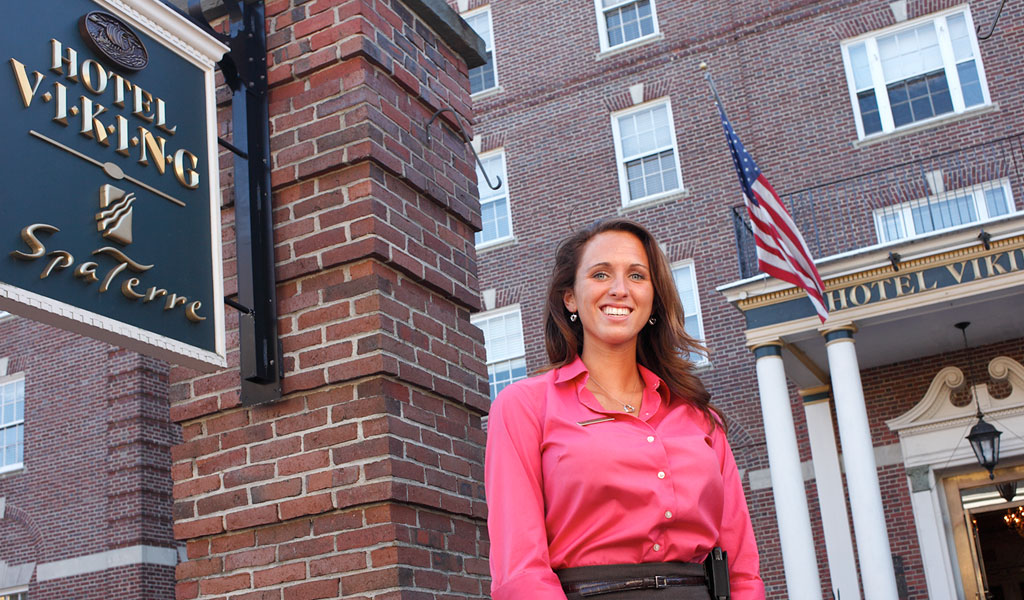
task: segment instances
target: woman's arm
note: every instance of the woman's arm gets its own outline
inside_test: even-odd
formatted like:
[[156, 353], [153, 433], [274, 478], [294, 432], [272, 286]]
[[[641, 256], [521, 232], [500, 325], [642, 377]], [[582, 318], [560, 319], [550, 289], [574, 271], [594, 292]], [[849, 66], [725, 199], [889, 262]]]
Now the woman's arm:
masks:
[[719, 544], [728, 554], [731, 596], [735, 600], [763, 600], [765, 596], [764, 586], [759, 573], [759, 556], [741, 481], [733, 454], [720, 425], [713, 435], [715, 439], [714, 446], [721, 467], [724, 489], [724, 497], [721, 526], [719, 533]]
[[539, 408], [543, 403], [536, 398], [530, 398], [527, 386], [514, 384], [504, 389], [492, 405], [489, 418], [485, 464], [485, 486], [488, 511], [488, 528], [490, 540], [490, 564], [493, 600], [565, 600], [566, 596], [550, 565], [546, 530], [541, 459], [542, 428]]

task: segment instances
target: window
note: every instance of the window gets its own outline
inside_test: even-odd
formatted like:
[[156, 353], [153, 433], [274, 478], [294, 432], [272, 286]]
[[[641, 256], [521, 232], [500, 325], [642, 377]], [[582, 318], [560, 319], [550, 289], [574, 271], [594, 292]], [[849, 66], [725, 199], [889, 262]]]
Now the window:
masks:
[[849, 90], [859, 137], [890, 132], [905, 126], [945, 114], [962, 112], [968, 108], [988, 103], [989, 99], [972, 19], [968, 10], [960, 9], [892, 27], [872, 35], [845, 42], [842, 49]]
[[[704, 342], [704, 336], [699, 299], [693, 261], [686, 261], [672, 266], [673, 278], [681, 301], [683, 305], [686, 331], [689, 335], [700, 342]], [[708, 360], [706, 356], [692, 351], [689, 358], [694, 364], [704, 363]]]
[[464, 19], [485, 42], [487, 64], [470, 69], [469, 74], [471, 95], [497, 87], [497, 77], [494, 58], [493, 37], [490, 8], [486, 7], [477, 11], [464, 15]]
[[623, 205], [656, 199], [682, 189], [680, 172], [677, 158], [676, 141], [671, 108], [668, 100], [660, 100], [612, 115], [613, 131]]
[[476, 315], [472, 318], [472, 322], [484, 332], [490, 392], [492, 402], [505, 386], [526, 377], [525, 351], [519, 305], [514, 306], [497, 309]]
[[22, 375], [14, 376], [0, 377], [0, 472], [18, 469], [23, 466], [24, 408], [24, 379]]
[[1007, 180], [934, 195], [923, 199], [875, 210], [874, 217], [879, 243], [885, 243], [999, 217], [1016, 211]]
[[28, 600], [29, 597], [27, 589], [21, 589], [23, 590], [13, 591], [0, 592], [0, 600]]
[[654, 36], [658, 33], [658, 27], [654, 0], [595, 0], [600, 36], [601, 51], [607, 51], [634, 41]]
[[511, 239], [512, 235], [510, 209], [504, 151], [499, 151], [482, 156], [480, 160], [488, 177], [493, 182], [497, 183], [497, 178], [500, 178], [500, 185], [497, 190], [490, 188], [478, 165], [476, 173], [481, 206], [482, 230], [476, 233], [475, 241], [477, 248]]

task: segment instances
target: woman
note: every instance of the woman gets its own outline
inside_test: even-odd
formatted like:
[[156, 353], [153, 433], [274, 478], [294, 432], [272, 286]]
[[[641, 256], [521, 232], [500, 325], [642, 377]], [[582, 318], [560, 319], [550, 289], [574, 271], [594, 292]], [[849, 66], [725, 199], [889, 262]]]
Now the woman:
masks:
[[[664, 255], [649, 232], [635, 222], [614, 218], [568, 237], [559, 247], [548, 292], [545, 325], [546, 346], [551, 366], [544, 374], [508, 385], [495, 400], [489, 417], [485, 481], [488, 512], [493, 600], [574, 600], [599, 590], [598, 600], [657, 598], [710, 599], [701, 564], [715, 546], [726, 550], [733, 600], [764, 599], [755, 542], [738, 472], [718, 413], [685, 356], [699, 345], [684, 332], [684, 314]], [[669, 587], [635, 589], [668, 582]]]

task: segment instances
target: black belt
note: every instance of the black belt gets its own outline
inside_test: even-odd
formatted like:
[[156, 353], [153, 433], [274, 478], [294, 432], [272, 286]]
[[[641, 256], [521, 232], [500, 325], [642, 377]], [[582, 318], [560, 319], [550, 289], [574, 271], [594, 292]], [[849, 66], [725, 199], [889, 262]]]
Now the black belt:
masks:
[[567, 593], [576, 592], [585, 597], [623, 591], [646, 589], [658, 589], [676, 586], [706, 586], [706, 578], [699, 576], [653, 576], [626, 579], [578, 582], [570, 583], [563, 583], [562, 588]]

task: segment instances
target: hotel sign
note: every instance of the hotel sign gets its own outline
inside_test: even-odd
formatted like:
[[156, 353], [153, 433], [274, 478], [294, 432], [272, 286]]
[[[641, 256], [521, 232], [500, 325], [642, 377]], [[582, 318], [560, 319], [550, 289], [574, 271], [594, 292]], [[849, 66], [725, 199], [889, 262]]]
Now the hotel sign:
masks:
[[[959, 286], [972, 286], [983, 285], [987, 282], [998, 287], [1019, 277], [1024, 270], [1024, 235], [992, 242], [992, 248], [987, 250], [980, 244], [938, 255], [902, 263], [898, 272], [886, 266], [864, 273], [854, 274], [826, 281], [825, 302], [831, 316], [842, 318], [846, 311], [913, 298], [919, 298], [951, 291]], [[744, 312], [748, 329], [769, 326], [809, 317], [815, 314], [813, 307], [802, 291], [792, 288], [771, 295], [739, 300], [736, 305]]]
[[225, 366], [225, 351], [214, 83], [214, 66], [226, 49], [158, 0], [53, 0], [19, 4], [5, 13], [5, 34], [0, 40], [0, 136], [4, 157], [0, 171], [0, 308], [188, 366], [205, 369]]

